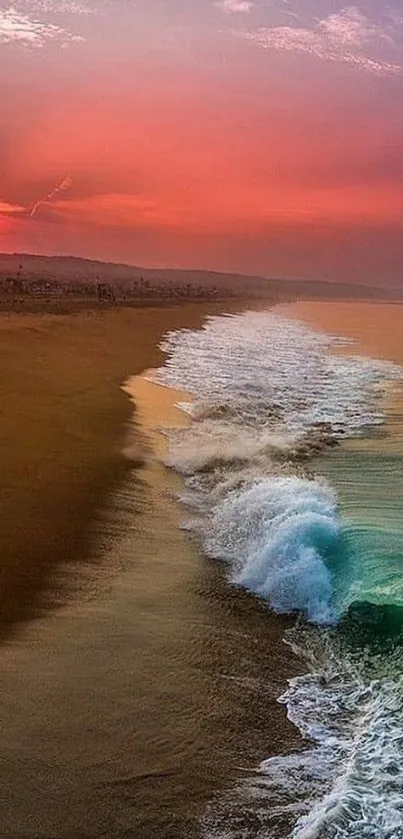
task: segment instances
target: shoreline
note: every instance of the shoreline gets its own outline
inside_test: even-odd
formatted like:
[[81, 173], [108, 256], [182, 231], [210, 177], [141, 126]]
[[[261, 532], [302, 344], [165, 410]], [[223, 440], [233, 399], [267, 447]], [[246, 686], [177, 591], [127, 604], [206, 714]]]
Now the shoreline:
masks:
[[0, 479], [0, 513], [3, 523], [0, 539], [2, 562], [0, 570], [0, 639], [7, 636], [21, 622], [41, 615], [48, 608], [65, 602], [70, 596], [71, 575], [65, 567], [96, 562], [92, 556], [99, 516], [108, 496], [132, 466], [122, 454], [123, 437], [131, 414], [130, 403], [120, 386], [128, 377], [162, 361], [162, 353], [158, 345], [165, 331], [176, 328], [199, 325], [206, 315], [241, 308], [240, 301], [193, 303], [174, 307], [76, 312], [66, 315], [39, 314], [11, 314], [0, 318], [0, 410], [1, 416], [0, 453], [2, 464]]
[[[179, 525], [182, 513], [174, 496], [182, 480], [151, 451], [136, 469], [126, 460], [126, 475], [108, 495], [104, 521], [99, 522], [100, 543], [93, 560], [99, 563], [90, 598], [72, 597], [63, 608], [43, 610], [42, 620], [26, 623], [16, 639], [2, 648], [3, 687], [0, 711], [9, 724], [1, 736], [0, 784], [10, 787], [0, 807], [0, 821], [5, 827], [4, 839], [25, 835], [38, 836], [37, 824], [45, 834], [67, 839], [80, 836], [140, 836], [145, 839], [201, 838], [199, 819], [210, 802], [232, 788], [240, 775], [253, 774], [262, 757], [284, 748], [296, 748], [301, 740], [276, 699], [297, 663], [282, 639], [289, 620], [272, 614], [255, 596], [229, 584], [222, 564], [206, 558]], [[123, 392], [121, 406], [129, 407], [141, 440], [155, 445], [162, 416], [187, 421], [174, 404], [177, 393], [144, 380], [136, 379], [144, 387], [134, 406]], [[75, 561], [74, 576], [86, 586], [85, 563]], [[197, 312], [192, 316], [195, 326], [206, 313]], [[28, 682], [33, 700], [24, 691]]]
[[[299, 752], [304, 741], [278, 701], [289, 679], [301, 672], [301, 662], [284, 642], [284, 632], [296, 618], [273, 614], [264, 601], [228, 581], [224, 565], [203, 555], [195, 539], [178, 527], [184, 514], [175, 497], [183, 479], [162, 463], [166, 440], [158, 435], [160, 425], [191, 421], [174, 404], [182, 394], [144, 380], [152, 358], [156, 367], [164, 357], [156, 344], [162, 329], [197, 326], [212, 308], [195, 306], [181, 322], [185, 310], [146, 312], [109, 317], [86, 316], [58, 321], [25, 323], [22, 347], [20, 319], [8, 335], [17, 376], [14, 394], [29, 400], [34, 417], [23, 413], [22, 425], [45, 450], [50, 435], [38, 436], [38, 419], [60, 418], [54, 432], [50, 473], [43, 467], [47, 494], [66, 480], [71, 509], [80, 513], [77, 523], [67, 520], [67, 534], [76, 523], [82, 539], [76, 556], [66, 553], [56, 557], [50, 550], [48, 566], [37, 576], [36, 607], [29, 614], [19, 606], [19, 633], [2, 650], [3, 686], [0, 713], [8, 722], [1, 735], [0, 783], [7, 791], [0, 806], [0, 821], [5, 827], [4, 839], [45, 834], [67, 839], [84, 836], [129, 836], [201, 839], [200, 818], [210, 816], [225, 829], [230, 818], [253, 834], [265, 791], [258, 765], [270, 756]], [[129, 428], [135, 447], [128, 460], [122, 452], [124, 430]], [[70, 461], [60, 460], [66, 427], [70, 433]], [[122, 388], [129, 388], [135, 384], [134, 405]], [[41, 352], [26, 368], [34, 344]], [[249, 808], [241, 790], [252, 795]], [[88, 499], [90, 474], [94, 483]], [[88, 468], [82, 470], [86, 450]]]
[[[184, 694], [189, 730], [182, 743], [176, 740], [176, 705], [168, 726], [173, 728], [173, 752], [184, 747], [195, 766], [177, 766], [178, 779], [173, 782], [166, 777], [158, 782], [170, 804], [172, 825], [161, 822], [158, 835], [177, 839], [186, 822], [189, 837], [201, 838], [199, 832], [210, 807], [220, 802], [242, 778], [253, 780], [260, 775], [259, 767], [262, 757], [300, 749], [303, 741], [278, 699], [289, 677], [297, 675], [299, 663], [294, 653], [284, 642], [284, 632], [293, 625], [294, 617], [273, 613], [262, 599], [229, 581], [225, 564], [205, 555], [196, 537], [180, 526], [190, 514], [176, 497], [184, 488], [184, 476], [165, 463], [168, 447], [165, 431], [188, 428], [192, 419], [177, 403], [194, 399], [188, 392], [150, 380], [154, 367], [130, 378], [125, 387], [133, 406], [135, 419], [146, 446], [144, 461], [139, 471], [149, 492], [148, 502], [142, 516], [139, 557], [144, 553], [147, 561], [145, 574], [140, 573], [137, 595], [143, 600], [143, 585], [152, 598], [152, 610], [161, 620], [169, 636], [172, 632], [171, 623], [178, 623], [173, 642], [175, 658], [182, 662], [175, 678], [175, 690]], [[155, 722], [146, 724], [147, 753], [139, 758], [145, 780], [138, 793], [139, 821], [144, 839], [154, 836], [160, 816], [159, 791], [154, 802], [149, 785], [150, 767], [155, 759], [153, 726], [163, 710], [159, 701], [155, 709]], [[152, 689], [161, 682], [165, 690], [170, 678], [169, 655]], [[160, 650], [155, 650], [151, 668], [158, 660]], [[158, 760], [171, 762], [165, 750]], [[186, 793], [183, 801], [179, 801], [182, 784]]]

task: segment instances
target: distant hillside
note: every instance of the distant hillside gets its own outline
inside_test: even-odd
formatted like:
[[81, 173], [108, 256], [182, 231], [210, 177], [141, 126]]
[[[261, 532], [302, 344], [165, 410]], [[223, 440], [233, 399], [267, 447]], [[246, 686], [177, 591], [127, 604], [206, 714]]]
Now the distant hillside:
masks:
[[103, 262], [75, 257], [41, 256], [26, 254], [0, 254], [0, 295], [15, 294], [66, 294], [89, 295], [104, 294], [116, 300], [175, 297], [190, 299], [229, 296], [257, 296], [275, 300], [286, 300], [299, 298], [332, 299], [360, 298], [364, 299], [403, 300], [403, 291], [395, 289], [381, 289], [357, 284], [299, 280], [284, 280], [263, 278], [258, 276], [197, 270], [184, 270], [168, 268], [157, 269]]
[[243, 293], [249, 289], [256, 288], [262, 289], [267, 287], [268, 281], [257, 277], [232, 274], [192, 270], [165, 269], [153, 269], [122, 264], [108, 263], [75, 257], [50, 257], [25, 254], [0, 254], [0, 276], [7, 273], [11, 276], [30, 277], [39, 277], [57, 281], [92, 283], [107, 282], [115, 286], [128, 287], [135, 281], [143, 280], [154, 286], [162, 282], [175, 286], [187, 285], [230, 290]]

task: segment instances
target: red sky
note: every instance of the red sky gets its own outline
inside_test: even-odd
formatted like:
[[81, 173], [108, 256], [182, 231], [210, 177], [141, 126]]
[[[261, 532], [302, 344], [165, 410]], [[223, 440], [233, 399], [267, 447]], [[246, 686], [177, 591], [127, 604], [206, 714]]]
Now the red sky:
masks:
[[403, 20], [396, 10], [373, 0], [356, 7], [320, 0], [254, 0], [88, 0], [19, 0], [11, 5], [0, 0], [0, 250], [68, 254], [140, 264], [223, 269], [285, 277], [312, 277], [402, 285], [403, 243]]

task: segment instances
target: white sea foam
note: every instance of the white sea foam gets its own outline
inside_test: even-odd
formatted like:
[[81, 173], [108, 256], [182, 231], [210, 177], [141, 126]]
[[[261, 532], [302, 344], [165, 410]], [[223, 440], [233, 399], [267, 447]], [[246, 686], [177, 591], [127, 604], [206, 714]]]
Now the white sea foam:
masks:
[[[193, 511], [187, 526], [197, 533], [207, 554], [226, 563], [231, 581], [261, 595], [277, 612], [298, 612], [315, 624], [334, 624], [339, 615], [332, 590], [342, 525], [334, 492], [324, 481], [308, 474], [310, 453], [323, 444], [375, 430], [383, 423], [383, 397], [389, 380], [402, 377], [400, 369], [389, 363], [331, 352], [349, 342], [316, 331], [273, 312], [250, 312], [240, 315], [209, 318], [202, 330], [185, 330], [169, 334], [162, 344], [168, 359], [155, 376], [160, 383], [190, 392], [193, 401], [182, 406], [192, 417], [191, 427], [172, 434], [168, 463], [187, 476], [181, 500]], [[399, 770], [403, 756], [402, 713], [403, 683], [393, 675], [371, 676], [366, 663], [337, 649], [338, 629], [298, 627], [295, 637], [309, 673], [291, 681], [283, 698], [289, 716], [307, 740], [307, 747], [299, 754], [279, 756], [263, 762], [257, 774], [258, 781], [247, 784], [250, 805], [261, 804], [259, 837], [281, 837], [271, 829], [273, 824], [295, 824], [281, 836], [308, 839], [403, 839], [403, 785]], [[223, 803], [219, 829], [210, 813], [206, 837], [250, 837], [246, 828], [233, 828]]]
[[204, 540], [205, 550], [211, 555], [229, 562], [233, 580], [268, 600], [277, 612], [301, 611], [309, 620], [319, 623], [330, 623], [336, 618], [332, 605], [332, 585], [330, 572], [326, 565], [326, 556], [338, 540], [339, 528], [335, 500], [330, 490], [316, 482], [295, 477], [264, 477], [230, 493], [214, 508]]
[[340, 646], [333, 635], [312, 635], [306, 630], [303, 634], [307, 646], [301, 650], [301, 631], [297, 642], [299, 654], [310, 662], [310, 673], [290, 680], [288, 690], [280, 700], [286, 704], [289, 718], [296, 724], [304, 737], [314, 745], [297, 755], [285, 755], [264, 761], [260, 768], [272, 793], [287, 806], [292, 781], [298, 764], [297, 774], [306, 781], [298, 789], [300, 815], [290, 835], [294, 839], [403, 839], [403, 780], [401, 774], [403, 755], [403, 687], [401, 650], [386, 651], [380, 656], [365, 648], [354, 654]]
[[281, 454], [291, 453], [298, 440], [296, 435], [281, 433], [266, 427], [245, 426], [225, 420], [207, 420], [196, 422], [190, 430], [181, 430], [171, 434], [171, 444], [166, 463], [185, 475], [210, 469], [219, 464], [237, 465], [260, 462], [262, 468], [268, 464], [263, 462], [273, 460]]
[[[307, 674], [290, 680], [288, 690], [279, 700], [286, 705], [289, 718], [299, 729], [306, 742], [302, 751], [268, 758], [232, 792], [208, 809], [203, 824], [204, 839], [301, 839], [403, 839], [403, 782], [401, 768], [403, 757], [403, 686], [401, 649], [374, 654], [373, 650], [364, 648], [355, 653], [340, 644], [335, 630], [316, 631], [305, 626], [293, 631], [293, 648], [310, 668]], [[248, 824], [260, 826], [249, 831]]]
[[168, 334], [161, 345], [168, 357], [164, 366], [157, 371], [156, 378], [160, 383], [188, 391], [197, 398], [193, 411], [195, 419], [210, 413], [219, 421], [223, 416], [235, 423], [257, 426], [279, 425], [294, 433], [301, 433], [320, 424], [328, 425], [335, 436], [352, 435], [360, 432], [364, 427], [377, 425], [383, 421], [378, 397], [383, 391], [386, 378], [393, 378], [399, 373], [393, 364], [350, 356], [330, 354], [329, 349], [350, 342], [315, 331], [300, 323], [271, 312], [248, 312], [240, 315], [209, 318], [202, 330], [182, 330]]
[[338, 613], [332, 601], [332, 576], [328, 557], [336, 547], [340, 529], [335, 496], [322, 482], [299, 475], [294, 460], [301, 451], [308, 455], [311, 446], [360, 433], [383, 422], [382, 401], [386, 380], [401, 374], [393, 364], [331, 353], [333, 347], [349, 342], [315, 331], [298, 322], [268, 311], [209, 318], [202, 330], [182, 330], [168, 334], [162, 344], [168, 360], [155, 374], [156, 381], [191, 393], [194, 401], [183, 406], [194, 418], [190, 428], [173, 433], [167, 463], [187, 475], [186, 502], [204, 515], [193, 522], [209, 555], [228, 561], [231, 579], [263, 597], [279, 612], [301, 611], [311, 621], [323, 623], [334, 621]]

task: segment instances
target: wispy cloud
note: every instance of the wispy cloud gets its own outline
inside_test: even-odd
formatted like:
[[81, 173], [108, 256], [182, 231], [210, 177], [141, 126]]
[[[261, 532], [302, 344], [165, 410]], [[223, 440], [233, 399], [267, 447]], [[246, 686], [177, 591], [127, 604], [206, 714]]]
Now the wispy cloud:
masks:
[[65, 44], [71, 41], [79, 41], [83, 40], [80, 36], [47, 21], [38, 20], [30, 15], [19, 12], [13, 6], [5, 10], [0, 10], [0, 44], [20, 43], [34, 47], [42, 47], [47, 41], [57, 41], [60, 43]]
[[66, 192], [71, 189], [73, 182], [71, 175], [66, 175], [51, 191], [41, 198], [36, 201], [34, 205], [30, 209], [28, 214], [30, 218], [34, 218], [41, 205], [51, 203], [54, 199], [58, 197], [60, 193]]
[[391, 36], [386, 33], [382, 26], [370, 20], [356, 7], [347, 7], [339, 12], [332, 14], [328, 17], [318, 22], [317, 29], [322, 35], [326, 39], [337, 48], [360, 48], [383, 41], [387, 41], [393, 43]]
[[318, 21], [311, 28], [294, 26], [277, 26], [269, 28], [262, 28], [245, 34], [247, 38], [262, 47], [276, 50], [310, 54], [325, 60], [344, 62], [363, 70], [379, 74], [394, 74], [403, 72], [403, 64], [393, 63], [375, 56], [382, 47], [394, 45], [390, 28], [385, 28], [369, 19], [356, 7], [346, 7], [340, 11]]
[[12, 204], [8, 202], [3, 200], [0, 197], [0, 216], [3, 215], [10, 216], [14, 215], [18, 215], [26, 213], [26, 208], [22, 206], [16, 204]]
[[14, 4], [14, 8], [23, 10], [27, 10], [31, 13], [52, 14], [90, 15], [94, 12], [84, 0], [15, 0]]
[[251, 11], [254, 6], [253, 0], [220, 0], [215, 4], [218, 6], [224, 11], [230, 13], [247, 13]]
[[53, 189], [30, 205], [23, 205], [13, 204], [3, 200], [0, 197], [0, 215], [11, 216], [19, 216], [28, 219], [34, 219], [42, 205], [48, 205], [53, 203], [58, 200], [60, 195], [70, 190], [73, 185], [73, 179], [71, 175], [67, 174], [62, 179]]

